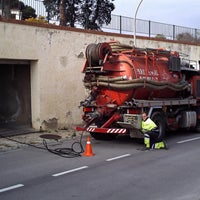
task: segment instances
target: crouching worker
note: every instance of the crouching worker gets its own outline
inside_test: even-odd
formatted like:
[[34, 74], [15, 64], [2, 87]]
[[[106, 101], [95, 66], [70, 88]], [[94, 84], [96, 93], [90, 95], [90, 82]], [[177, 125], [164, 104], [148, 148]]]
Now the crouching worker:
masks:
[[142, 123], [141, 128], [142, 126], [142, 131], [144, 134], [144, 141], [145, 147], [141, 150], [158, 149], [168, 149], [166, 143], [160, 139], [159, 138], [159, 130], [157, 126], [154, 122], [154, 121], [152, 120], [147, 116], [146, 112], [143, 112], [142, 115]]

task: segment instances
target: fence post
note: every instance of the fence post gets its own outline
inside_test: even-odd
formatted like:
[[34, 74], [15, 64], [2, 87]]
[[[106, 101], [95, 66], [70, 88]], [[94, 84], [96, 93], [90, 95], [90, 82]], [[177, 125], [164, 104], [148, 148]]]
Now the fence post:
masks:
[[122, 16], [120, 14], [120, 35], [122, 32]]
[[197, 29], [195, 29], [195, 41], [197, 44], [198, 38], [197, 33]]
[[149, 37], [151, 37], [151, 21], [149, 19]]
[[173, 26], [173, 40], [175, 40], [175, 34], [176, 36], [175, 28], [176, 28], [174, 24]]

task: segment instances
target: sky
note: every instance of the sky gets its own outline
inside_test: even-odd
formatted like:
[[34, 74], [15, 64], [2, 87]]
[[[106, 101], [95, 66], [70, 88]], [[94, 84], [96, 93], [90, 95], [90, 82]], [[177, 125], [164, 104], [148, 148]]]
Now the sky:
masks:
[[[145, 20], [149, 20], [151, 21], [164, 23], [187, 27], [200, 29], [200, 0], [143, 0], [139, 7], [136, 18]], [[134, 18], [135, 16], [136, 10], [141, 0], [114, 0], [113, 2], [115, 6], [115, 10], [111, 12], [113, 13], [112, 14], [128, 17]]]

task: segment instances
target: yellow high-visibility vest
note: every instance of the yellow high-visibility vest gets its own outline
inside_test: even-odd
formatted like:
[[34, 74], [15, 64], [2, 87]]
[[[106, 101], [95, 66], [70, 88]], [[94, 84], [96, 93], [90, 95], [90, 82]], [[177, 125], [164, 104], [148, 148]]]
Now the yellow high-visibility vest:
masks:
[[145, 133], [145, 132], [150, 131], [155, 128], [157, 128], [157, 125], [149, 118], [147, 118], [144, 122], [142, 119], [142, 132]]

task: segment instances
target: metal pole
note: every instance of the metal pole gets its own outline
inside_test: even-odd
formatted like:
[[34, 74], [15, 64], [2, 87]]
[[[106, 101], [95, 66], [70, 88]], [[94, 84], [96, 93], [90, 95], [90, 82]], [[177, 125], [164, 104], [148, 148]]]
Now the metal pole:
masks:
[[134, 46], [136, 46], [136, 21], [137, 13], [141, 4], [143, 0], [141, 0], [138, 6], [137, 7], [135, 14], [134, 23]]

